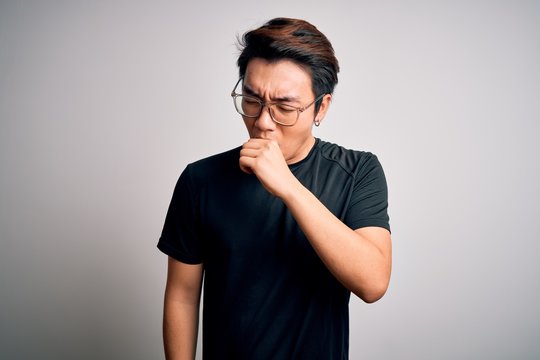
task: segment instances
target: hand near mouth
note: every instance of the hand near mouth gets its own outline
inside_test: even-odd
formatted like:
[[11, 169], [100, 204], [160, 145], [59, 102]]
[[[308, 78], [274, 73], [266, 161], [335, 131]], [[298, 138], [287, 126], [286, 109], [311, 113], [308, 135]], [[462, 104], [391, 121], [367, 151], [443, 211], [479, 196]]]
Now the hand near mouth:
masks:
[[289, 190], [296, 179], [289, 169], [282, 152], [277, 141], [258, 138], [252, 138], [243, 144], [240, 155], [239, 163], [241, 170], [249, 174], [255, 174], [267, 190], [271, 193], [279, 197], [283, 197]]

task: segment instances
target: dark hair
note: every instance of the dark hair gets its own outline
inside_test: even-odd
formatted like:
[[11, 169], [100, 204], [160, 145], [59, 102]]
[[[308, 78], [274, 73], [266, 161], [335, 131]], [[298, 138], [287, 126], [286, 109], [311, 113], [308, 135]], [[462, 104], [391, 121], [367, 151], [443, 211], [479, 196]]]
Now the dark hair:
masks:
[[[241, 53], [237, 61], [240, 77], [244, 77], [249, 61], [254, 58], [262, 58], [269, 61], [277, 61], [285, 59], [292, 60], [310, 72], [312, 83], [312, 89], [316, 97], [325, 94], [332, 94], [338, 81], [339, 65], [330, 42], [315, 26], [304, 20], [285, 18], [275, 18], [258, 28], [245, 33], [239, 41]], [[316, 103], [316, 111], [318, 111], [322, 99]]]

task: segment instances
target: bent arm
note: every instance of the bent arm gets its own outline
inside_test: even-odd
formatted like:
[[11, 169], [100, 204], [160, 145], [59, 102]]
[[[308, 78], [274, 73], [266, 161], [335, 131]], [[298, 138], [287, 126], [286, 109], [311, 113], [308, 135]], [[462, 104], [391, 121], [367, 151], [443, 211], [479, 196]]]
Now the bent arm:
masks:
[[198, 331], [199, 315], [199, 308], [203, 274], [203, 264], [192, 265], [186, 264], [169, 257], [168, 264], [167, 282], [165, 292], [164, 303], [163, 326], [163, 339], [166, 359], [170, 360], [174, 359], [191, 360], [195, 358]]
[[333, 275], [346, 287], [363, 300], [370, 303], [376, 301], [382, 297], [387, 290], [390, 278], [392, 258], [391, 245], [391, 237], [388, 230], [378, 227], [369, 227], [353, 230], [332, 214], [312, 193], [296, 180], [290, 190], [282, 198], [320, 258]]
[[249, 173], [254, 173], [268, 191], [282, 199], [317, 253], [330, 272], [346, 287], [366, 302], [374, 302], [383, 296], [388, 287], [391, 270], [391, 238], [388, 230], [378, 227], [367, 227], [354, 230], [350, 228], [331, 213], [291, 172], [276, 141], [263, 139], [250, 139], [243, 147], [240, 153], [240, 168]]

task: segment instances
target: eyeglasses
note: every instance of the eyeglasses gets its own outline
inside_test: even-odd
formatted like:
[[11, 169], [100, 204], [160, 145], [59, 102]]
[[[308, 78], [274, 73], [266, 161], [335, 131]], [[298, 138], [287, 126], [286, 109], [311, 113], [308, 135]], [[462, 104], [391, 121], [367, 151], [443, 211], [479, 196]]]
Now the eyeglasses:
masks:
[[324, 97], [325, 94], [322, 94], [309, 104], [300, 108], [278, 102], [265, 102], [256, 97], [236, 93], [236, 89], [242, 78], [240, 78], [231, 93], [236, 111], [241, 115], [248, 118], [258, 118], [265, 106], [269, 108], [269, 113], [273, 121], [284, 126], [291, 126], [295, 125], [301, 113], [307, 109], [312, 105]]

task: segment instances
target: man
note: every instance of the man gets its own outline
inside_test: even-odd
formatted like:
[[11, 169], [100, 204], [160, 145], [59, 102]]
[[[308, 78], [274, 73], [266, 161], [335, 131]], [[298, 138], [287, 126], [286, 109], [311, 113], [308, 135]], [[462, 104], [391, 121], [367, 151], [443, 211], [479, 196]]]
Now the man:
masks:
[[170, 359], [193, 359], [195, 354], [201, 286], [204, 273], [203, 328], [203, 355], [205, 359], [348, 359], [348, 304], [351, 291], [367, 302], [375, 302], [387, 291], [391, 270], [391, 243], [387, 211], [387, 190], [383, 170], [374, 154], [349, 150], [315, 138], [311, 126], [320, 124], [328, 111], [339, 68], [331, 43], [313, 25], [301, 20], [279, 18], [245, 34], [242, 41], [243, 48], [238, 61], [240, 77], [231, 95], [249, 133], [249, 140], [240, 147], [190, 164], [181, 175], [174, 192], [158, 247], [169, 256], [164, 312], [164, 339], [166, 356]]

